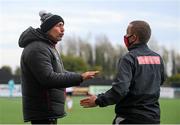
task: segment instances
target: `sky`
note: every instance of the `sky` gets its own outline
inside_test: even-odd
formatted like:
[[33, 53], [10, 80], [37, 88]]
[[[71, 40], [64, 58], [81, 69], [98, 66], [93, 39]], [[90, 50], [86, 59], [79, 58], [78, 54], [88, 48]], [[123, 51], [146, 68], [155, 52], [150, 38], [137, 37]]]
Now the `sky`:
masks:
[[[65, 35], [64, 37], [73, 35], [78, 36], [85, 38], [89, 35], [91, 36], [92, 42], [95, 37], [102, 34], [106, 35], [114, 45], [118, 44], [120, 45], [124, 45], [123, 41], [123, 37], [126, 33], [126, 29], [129, 23], [134, 20], [143, 20], [149, 23], [151, 27], [152, 31], [152, 38], [156, 40], [160, 46], [164, 46], [170, 50], [177, 50], [180, 54], [180, 0], [0, 0], [0, 67], [6, 65], [11, 66], [13, 70], [20, 65], [20, 59], [21, 53], [23, 49], [18, 47], [18, 40], [21, 33], [30, 26], [37, 28], [40, 26], [39, 10], [45, 10], [48, 12], [62, 16], [65, 21]], [[61, 42], [63, 43], [63, 39]]]

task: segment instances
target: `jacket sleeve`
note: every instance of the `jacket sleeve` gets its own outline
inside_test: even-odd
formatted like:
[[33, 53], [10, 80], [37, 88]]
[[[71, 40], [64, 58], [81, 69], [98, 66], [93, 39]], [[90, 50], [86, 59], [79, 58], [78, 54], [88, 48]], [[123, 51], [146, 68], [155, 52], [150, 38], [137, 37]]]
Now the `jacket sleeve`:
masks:
[[63, 88], [67, 87], [76, 86], [80, 84], [83, 81], [81, 75], [77, 73], [71, 72], [61, 73], [57, 73], [53, 71], [53, 68], [51, 62], [51, 56], [49, 51], [44, 48], [39, 48], [37, 51], [37, 49], [32, 51], [28, 57], [27, 62], [28, 62], [28, 66], [35, 79], [42, 85], [45, 87], [52, 88]]
[[117, 73], [118, 72], [116, 77], [113, 83], [112, 84], [112, 88], [106, 92], [102, 94], [99, 94], [97, 99], [96, 99], [95, 103], [101, 107], [104, 107], [110, 105], [117, 104], [122, 98], [126, 96], [129, 91], [129, 88], [131, 81], [133, 75], [132, 74], [133, 65], [131, 61], [130, 60], [129, 55], [128, 57], [127, 55], [123, 57], [118, 64], [118, 69]]
[[162, 86], [165, 80], [166, 80], [167, 76], [166, 70], [164, 64], [162, 57], [161, 60], [161, 84]]

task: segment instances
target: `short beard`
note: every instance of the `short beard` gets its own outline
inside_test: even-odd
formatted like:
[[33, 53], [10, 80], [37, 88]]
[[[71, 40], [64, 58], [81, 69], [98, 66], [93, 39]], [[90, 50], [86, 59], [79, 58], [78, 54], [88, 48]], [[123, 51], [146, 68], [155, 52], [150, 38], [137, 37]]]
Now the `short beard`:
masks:
[[62, 37], [58, 37], [57, 42], [62, 40]]

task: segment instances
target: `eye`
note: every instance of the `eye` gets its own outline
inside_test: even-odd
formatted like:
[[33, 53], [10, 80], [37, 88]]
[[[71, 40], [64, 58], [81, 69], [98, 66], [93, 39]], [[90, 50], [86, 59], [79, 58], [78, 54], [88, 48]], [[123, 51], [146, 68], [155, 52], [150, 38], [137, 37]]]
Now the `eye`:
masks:
[[63, 22], [59, 22], [61, 23], [58, 23], [58, 26], [64, 26]]

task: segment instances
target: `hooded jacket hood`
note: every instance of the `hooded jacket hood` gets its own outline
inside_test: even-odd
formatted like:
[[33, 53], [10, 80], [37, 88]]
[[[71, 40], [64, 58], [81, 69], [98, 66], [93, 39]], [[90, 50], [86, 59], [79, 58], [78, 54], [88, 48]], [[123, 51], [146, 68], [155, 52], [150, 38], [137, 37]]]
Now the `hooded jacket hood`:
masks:
[[39, 29], [35, 29], [31, 27], [30, 27], [24, 31], [20, 36], [18, 44], [19, 44], [19, 47], [24, 48], [29, 44], [35, 41], [46, 41], [48, 43], [52, 44], [52, 42], [48, 39], [46, 35], [42, 33], [42, 31], [38, 28]]

